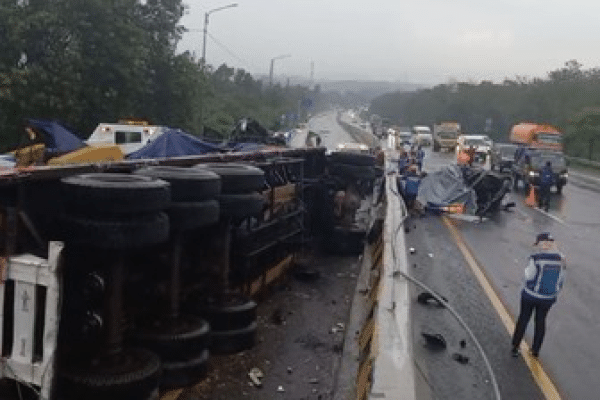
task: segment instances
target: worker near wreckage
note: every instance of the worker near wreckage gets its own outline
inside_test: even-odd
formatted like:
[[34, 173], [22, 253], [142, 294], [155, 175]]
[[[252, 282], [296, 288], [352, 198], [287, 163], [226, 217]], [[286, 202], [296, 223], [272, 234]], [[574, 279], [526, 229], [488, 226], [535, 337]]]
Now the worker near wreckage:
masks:
[[550, 161], [547, 161], [545, 165], [540, 172], [539, 179], [539, 208], [544, 208], [547, 212], [549, 208], [550, 198], [550, 191], [551, 187], [555, 184], [555, 177], [552, 169], [552, 165]]
[[518, 349], [531, 315], [535, 310], [534, 335], [531, 351], [531, 356], [538, 357], [545, 333], [545, 321], [549, 310], [556, 301], [559, 293], [562, 288], [566, 269], [566, 263], [564, 257], [559, 251], [553, 237], [548, 232], [537, 234], [535, 245], [540, 251], [530, 256], [528, 265], [525, 270], [525, 284], [521, 294], [521, 301], [520, 312], [512, 338], [512, 355], [516, 357], [520, 353]]
[[425, 154], [424, 150], [423, 150], [421, 145], [420, 144], [417, 148], [416, 153], [416, 162], [418, 169], [419, 172], [422, 172], [422, 167]]
[[403, 150], [401, 150], [399, 159], [398, 160], [398, 173], [400, 174], [404, 174], [408, 169], [410, 165], [411, 161], [408, 155], [408, 153]]
[[419, 188], [421, 181], [421, 176], [417, 172], [417, 165], [411, 165], [408, 169], [407, 173], [404, 174], [400, 177], [399, 184], [400, 193], [409, 211], [414, 210], [416, 205], [416, 200], [418, 193]]

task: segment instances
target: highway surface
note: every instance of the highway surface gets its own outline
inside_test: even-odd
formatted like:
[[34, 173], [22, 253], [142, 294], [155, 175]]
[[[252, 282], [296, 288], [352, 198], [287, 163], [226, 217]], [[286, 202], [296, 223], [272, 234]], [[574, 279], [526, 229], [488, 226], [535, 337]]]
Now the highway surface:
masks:
[[[477, 336], [492, 365], [503, 399], [530, 399], [557, 398], [578, 400], [599, 398], [600, 386], [596, 368], [600, 363], [600, 348], [597, 338], [600, 333], [600, 319], [596, 310], [600, 308], [600, 212], [600, 181], [597, 177], [573, 171], [562, 196], [553, 193], [549, 213], [524, 205], [524, 194], [518, 191], [508, 195], [506, 201], [514, 200], [517, 205], [512, 212], [501, 212], [489, 219], [479, 222], [429, 216], [412, 220], [406, 227], [407, 246], [415, 249], [408, 257], [415, 277], [444, 295]], [[446, 310], [421, 305], [413, 303], [415, 365], [421, 380], [420, 398], [451, 399], [494, 399], [489, 377], [480, 356], [464, 331]], [[510, 357], [510, 338], [518, 311], [523, 273], [536, 234], [542, 231], [551, 231], [568, 261], [568, 271], [564, 290], [548, 315], [546, 337], [538, 360], [532, 358], [526, 350], [517, 359]], [[309, 126], [315, 133], [324, 132], [322, 144], [333, 150], [338, 142], [352, 141], [336, 122], [334, 113], [327, 113], [312, 119]], [[432, 170], [454, 162], [454, 154], [427, 151], [424, 169]], [[422, 332], [439, 333], [445, 337], [448, 348], [438, 353], [425, 346]], [[525, 342], [531, 343], [533, 324], [531, 320]], [[460, 363], [456, 354], [466, 357]], [[415, 298], [420, 290], [415, 289]]]

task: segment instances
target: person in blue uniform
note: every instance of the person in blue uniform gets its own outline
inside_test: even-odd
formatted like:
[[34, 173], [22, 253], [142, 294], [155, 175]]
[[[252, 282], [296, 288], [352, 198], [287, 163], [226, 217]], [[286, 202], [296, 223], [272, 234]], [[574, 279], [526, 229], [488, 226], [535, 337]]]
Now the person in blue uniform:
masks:
[[534, 329], [534, 336], [531, 351], [531, 356], [538, 357], [545, 333], [546, 318], [551, 306], [555, 303], [563, 285], [566, 267], [566, 262], [563, 255], [559, 251], [557, 245], [550, 233], [546, 232], [537, 235], [535, 245], [539, 248], [539, 252], [532, 254], [525, 270], [525, 284], [521, 294], [520, 312], [513, 335], [511, 354], [516, 357], [519, 353], [518, 349], [532, 314], [535, 310]]
[[540, 172], [539, 181], [539, 208], [543, 208], [548, 212], [550, 201], [550, 191], [551, 187], [555, 184], [555, 176], [553, 171], [551, 162], [547, 161], [545, 165]]
[[401, 150], [399, 159], [398, 160], [398, 173], [402, 175], [403, 174], [405, 174], [408, 169], [410, 165], [410, 160], [407, 153], [405, 151]]
[[402, 196], [409, 211], [415, 210], [415, 204], [421, 180], [421, 176], [417, 172], [417, 165], [411, 165], [406, 173], [400, 177], [400, 183], [399, 188]]
[[416, 152], [416, 163], [418, 167], [418, 171], [421, 172], [422, 172], [423, 159], [424, 159], [425, 155], [425, 153], [421, 145], [419, 145]]

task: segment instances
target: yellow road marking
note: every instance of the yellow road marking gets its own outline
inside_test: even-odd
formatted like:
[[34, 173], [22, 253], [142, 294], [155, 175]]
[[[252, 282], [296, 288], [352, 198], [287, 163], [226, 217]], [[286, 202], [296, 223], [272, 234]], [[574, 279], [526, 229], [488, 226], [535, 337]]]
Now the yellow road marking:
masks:
[[[509, 334], [513, 333], [515, 324], [505, 305], [499, 297], [487, 277], [463, 239], [462, 236], [452, 221], [446, 217], [441, 218], [451, 233], [457, 245], [493, 306], [496, 310]], [[535, 380], [545, 397], [552, 400], [560, 400], [561, 398], [556, 387], [544, 370], [537, 358], [531, 356], [528, 344], [523, 340], [520, 347], [521, 353]]]

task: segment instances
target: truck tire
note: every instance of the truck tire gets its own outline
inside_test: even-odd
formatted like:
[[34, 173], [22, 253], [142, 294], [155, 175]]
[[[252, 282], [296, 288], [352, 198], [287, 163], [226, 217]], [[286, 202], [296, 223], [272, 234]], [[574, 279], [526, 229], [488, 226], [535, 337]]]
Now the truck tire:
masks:
[[109, 399], [116, 400], [145, 399], [150, 398], [157, 392], [161, 370], [160, 358], [150, 351], [142, 349], [124, 349], [119, 356], [119, 363], [112, 362], [113, 365], [97, 365], [91, 366], [87, 365], [83, 366], [71, 362], [65, 363], [65, 368], [59, 370], [58, 378], [60, 398], [64, 400], [79, 400], [83, 399], [96, 400], [102, 400]]
[[91, 173], [66, 177], [62, 179], [63, 190], [62, 195], [67, 210], [89, 216], [101, 214], [107, 215], [116, 214], [130, 214], [160, 211], [168, 207], [171, 200], [169, 184], [165, 181], [141, 175], [109, 173]]
[[199, 317], [190, 315], [183, 315], [176, 320], [164, 319], [157, 319], [138, 328], [133, 335], [133, 339], [137, 345], [141, 346], [150, 350], [157, 354], [163, 362], [172, 361], [180, 361], [189, 358], [190, 354], [198, 353], [209, 346], [210, 325], [207, 321]]
[[220, 214], [219, 202], [216, 200], [208, 200], [200, 202], [180, 202], [172, 203], [170, 208], [167, 210], [171, 231], [175, 231], [179, 232], [194, 229], [200, 228], [212, 225], [218, 222]]
[[247, 326], [256, 321], [256, 315], [257, 303], [251, 299], [243, 295], [235, 293], [228, 293], [221, 298], [215, 297], [210, 297], [204, 299], [192, 296], [192, 301], [189, 303], [190, 311], [197, 315], [201, 316], [209, 322], [213, 331], [223, 331], [239, 329]]
[[374, 166], [375, 162], [375, 156], [368, 154], [362, 154], [342, 152], [332, 152], [329, 157], [329, 161], [332, 163], [337, 163], [354, 165], [359, 166]]
[[145, 214], [128, 217], [113, 217], [100, 220], [72, 215], [68, 215], [62, 218], [60, 225], [61, 238], [67, 243], [72, 244], [107, 249], [122, 249], [137, 248], [167, 242], [169, 235], [169, 220], [165, 213], [160, 212], [152, 214]]
[[222, 185], [220, 190], [224, 194], [240, 194], [258, 191], [263, 189], [265, 185], [265, 181], [264, 172], [259, 168], [247, 164], [239, 163], [207, 163], [205, 164], [197, 164], [194, 168], [208, 169], [220, 176]]
[[220, 215], [223, 217], [231, 217], [235, 219], [242, 219], [251, 216], [257, 215], [262, 212], [265, 202], [264, 198], [259, 193], [251, 193], [247, 194], [223, 194], [219, 196]]
[[160, 179], [168, 182], [171, 186], [171, 202], [191, 202], [212, 199], [216, 198], [221, 192], [221, 180], [218, 174], [211, 171], [197, 168], [193, 168], [170, 166], [152, 166], [142, 168], [134, 172], [133, 174], [147, 176]]
[[214, 354], [231, 354], [240, 352], [251, 348], [255, 345], [257, 325], [256, 321], [251, 323], [251, 324], [240, 329], [225, 331], [211, 331], [211, 338], [210, 351]]
[[163, 373], [160, 384], [161, 388], [171, 388], [188, 386], [199, 381], [205, 376], [208, 371], [209, 350], [205, 349], [197, 356], [180, 361], [165, 361], [162, 363]]

